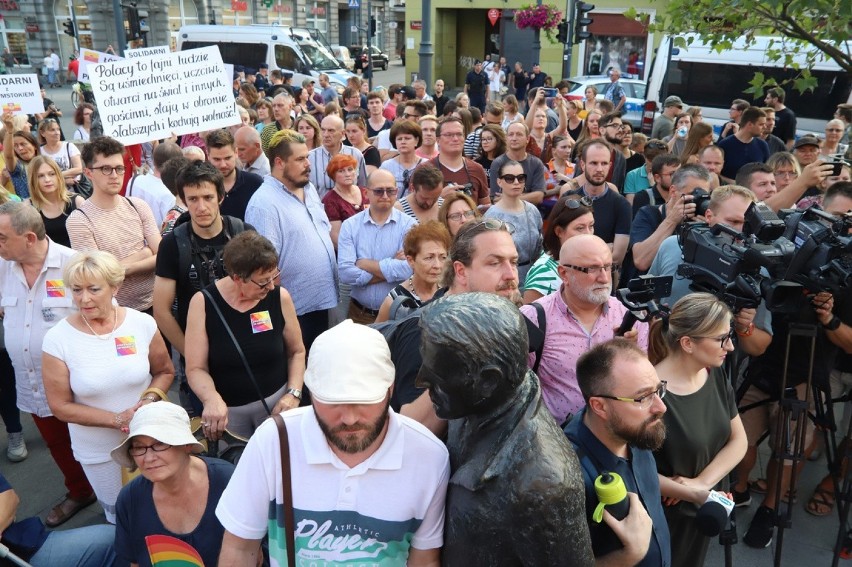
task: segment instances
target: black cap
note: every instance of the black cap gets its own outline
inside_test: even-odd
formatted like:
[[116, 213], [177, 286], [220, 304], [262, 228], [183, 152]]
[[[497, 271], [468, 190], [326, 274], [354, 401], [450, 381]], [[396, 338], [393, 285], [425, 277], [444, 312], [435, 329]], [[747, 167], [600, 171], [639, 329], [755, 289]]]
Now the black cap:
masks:
[[266, 63], [262, 63], [259, 65], [259, 69], [268, 69], [268, 64]]

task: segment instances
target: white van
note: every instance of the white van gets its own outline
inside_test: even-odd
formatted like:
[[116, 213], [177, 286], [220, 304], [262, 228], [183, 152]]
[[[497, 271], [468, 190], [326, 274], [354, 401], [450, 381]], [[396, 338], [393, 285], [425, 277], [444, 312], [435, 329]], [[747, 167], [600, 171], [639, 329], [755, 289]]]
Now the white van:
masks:
[[257, 69], [262, 62], [268, 64], [270, 70], [279, 69], [293, 74], [293, 86], [299, 86], [305, 78], [317, 79], [321, 73], [327, 74], [331, 84], [342, 94], [346, 80], [354, 74], [344, 68], [332, 53], [324, 46], [311, 37], [308, 30], [274, 25], [190, 25], [179, 28], [177, 50], [185, 50], [214, 45], [218, 46], [224, 62]]
[[[695, 33], [681, 36], [693, 42], [686, 47], [674, 47], [673, 36], [665, 36], [657, 51], [648, 80], [647, 101], [643, 121], [643, 132], [647, 128], [649, 132], [656, 110], [660, 109], [666, 97], [677, 94], [687, 105], [702, 107], [704, 120], [712, 124], [718, 133], [720, 128], [729, 118], [728, 110], [733, 99], [741, 98], [757, 106], [764, 106], [764, 95], [758, 98], [744, 93], [757, 71], [780, 82], [797, 75], [797, 70], [784, 68], [783, 62], [771, 62], [765, 54], [773, 37], [758, 37], [753, 45], [746, 48], [744, 40], [737, 40], [731, 49], [718, 52], [709, 47]], [[799, 93], [789, 84], [783, 85], [786, 95], [785, 104], [793, 110], [797, 117], [797, 135], [808, 133], [824, 134], [825, 123], [831, 119], [838, 104], [852, 102], [852, 78], [832, 59], [823, 58], [810, 69], [818, 83], [814, 91]], [[805, 64], [805, 56], [795, 58], [798, 64]]]

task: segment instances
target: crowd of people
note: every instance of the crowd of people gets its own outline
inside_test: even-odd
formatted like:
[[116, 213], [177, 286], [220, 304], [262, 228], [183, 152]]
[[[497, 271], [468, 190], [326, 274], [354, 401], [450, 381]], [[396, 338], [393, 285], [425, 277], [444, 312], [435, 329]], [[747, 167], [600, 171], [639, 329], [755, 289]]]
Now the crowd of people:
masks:
[[[477, 62], [458, 96], [451, 99], [438, 79], [431, 94], [422, 80], [371, 90], [356, 76], [339, 96], [325, 74], [296, 86], [280, 71], [236, 69], [234, 93], [242, 121], [234, 126], [131, 146], [99, 134], [96, 105], [81, 104], [72, 143], [47, 111], [30, 121], [4, 111], [0, 184], [0, 298], [4, 310], [5, 349], [0, 352], [0, 413], [9, 435], [8, 458], [15, 463], [27, 458], [19, 412], [31, 413], [69, 492], [44, 521], [56, 528], [96, 500], [114, 526], [81, 537], [64, 552], [89, 554], [88, 564], [154, 565], [156, 551], [173, 545], [208, 565], [255, 565], [265, 535], [272, 564], [285, 565], [288, 552], [337, 561], [373, 552], [393, 564], [434, 565], [440, 561], [446, 487], [456, 476], [442, 442], [449, 423], [436, 412], [436, 395], [450, 408], [461, 391], [435, 376], [423, 376], [419, 314], [444, 297], [473, 292], [496, 294], [518, 305], [528, 332], [528, 365], [537, 375], [542, 405], [576, 448], [583, 470], [588, 527], [594, 556], [619, 565], [702, 565], [710, 540], [692, 521], [712, 489], [727, 492], [738, 506], [749, 506], [754, 492], [767, 492], [743, 538], [750, 547], [767, 547], [773, 538], [777, 483], [789, 477], [791, 467], [774, 461], [765, 480], [750, 482], [758, 445], [778, 410], [776, 389], [789, 329], [803, 314], [773, 313], [764, 305], [734, 310], [714, 294], [692, 292], [688, 278], [674, 277], [668, 315], [615, 336], [628, 311], [613, 291], [639, 275], [674, 276], [683, 260], [678, 228], [691, 221], [742, 230], [748, 206], [760, 201], [773, 210], [816, 207], [840, 218], [852, 212], [850, 165], [829, 163], [849, 152], [852, 105], [840, 104], [823, 137], [796, 135], [795, 115], [779, 88], [768, 89], [763, 108], [736, 99], [720, 136], [677, 96], [668, 96], [649, 136], [634, 132], [621, 113], [625, 100], [616, 71], [602, 99], [590, 88], [582, 102], [566, 99], [567, 83], [556, 82], [557, 97], [544, 96], [552, 80], [535, 64], [530, 74], [500, 62]], [[810, 370], [827, 397], [837, 398], [852, 385], [852, 303], [847, 292], [812, 291], [808, 308], [820, 335], [812, 369], [803, 342], [791, 345], [791, 374], [799, 390]], [[633, 495], [627, 517], [593, 523], [596, 476], [606, 471], [619, 472]], [[228, 432], [250, 440], [238, 466], [197, 455], [203, 448], [190, 431], [190, 417], [200, 417], [203, 436], [215, 444]], [[273, 415], [283, 413], [295, 493], [286, 500]], [[39, 523], [20, 527], [39, 542], [27, 555], [35, 566], [76, 564], [38, 558], [58, 545]], [[805, 506], [812, 515], [830, 514], [835, 497], [830, 476]], [[296, 510], [295, 544], [284, 526], [287, 506]], [[693, 199], [701, 190], [709, 195], [709, 208], [699, 216]], [[745, 387], [726, 359], [747, 367]], [[0, 499], [18, 497], [0, 476]], [[762, 400], [772, 402], [740, 414], [738, 408]], [[123, 472], [138, 468], [142, 476], [128, 482]], [[350, 538], [344, 545], [328, 543], [333, 534]], [[811, 427], [807, 452], [819, 450]]]

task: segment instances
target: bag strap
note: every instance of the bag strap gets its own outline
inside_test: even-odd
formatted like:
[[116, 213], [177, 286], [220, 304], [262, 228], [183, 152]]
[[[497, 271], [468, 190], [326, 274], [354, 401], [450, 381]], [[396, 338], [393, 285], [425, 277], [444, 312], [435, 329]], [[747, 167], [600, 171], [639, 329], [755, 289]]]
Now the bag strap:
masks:
[[285, 530], [285, 539], [288, 563], [288, 567], [295, 567], [295, 547], [294, 536], [295, 532], [294, 507], [292, 496], [292, 488], [289, 443], [288, 435], [285, 421], [280, 414], [275, 414], [273, 418], [277, 426], [279, 439], [281, 458], [282, 487]]
[[[540, 303], [534, 301], [531, 304], [535, 309], [537, 316], [538, 327], [546, 339], [546, 329], [547, 327], [546, 316], [544, 308]], [[536, 358], [532, 369], [537, 375], [543, 353], [544, 343], [544, 339], [542, 339], [541, 343], [536, 350], [535, 353]]]
[[242, 349], [225, 319], [221, 310], [210, 292], [206, 289], [202, 289], [202, 293], [209, 299], [220, 320], [233, 343], [248, 375], [252, 383], [267, 414], [271, 416], [272, 414], [265, 399]]

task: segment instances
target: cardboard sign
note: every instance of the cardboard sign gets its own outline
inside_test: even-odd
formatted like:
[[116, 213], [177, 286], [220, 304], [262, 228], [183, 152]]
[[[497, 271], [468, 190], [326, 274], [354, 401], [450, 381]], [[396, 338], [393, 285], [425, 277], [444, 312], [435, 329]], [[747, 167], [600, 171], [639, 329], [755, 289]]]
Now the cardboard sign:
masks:
[[145, 57], [155, 55], [163, 55], [171, 52], [169, 46], [163, 46], [147, 47], [125, 50], [125, 55], [127, 59]]
[[79, 58], [79, 69], [78, 81], [82, 83], [90, 83], [89, 69], [89, 65], [93, 65], [124, 60], [119, 56], [87, 49], [82, 49]]
[[12, 74], [10, 75], [0, 75], [0, 111], [10, 110], [14, 114], [35, 114], [44, 112], [44, 104], [40, 92], [40, 86], [37, 74]]
[[236, 109], [230, 81], [224, 82], [225, 69], [218, 47], [211, 46], [192, 50], [94, 65], [89, 67], [93, 91], [103, 125], [104, 134], [129, 145], [170, 137], [172, 133], [179, 135], [217, 129], [241, 123]]

